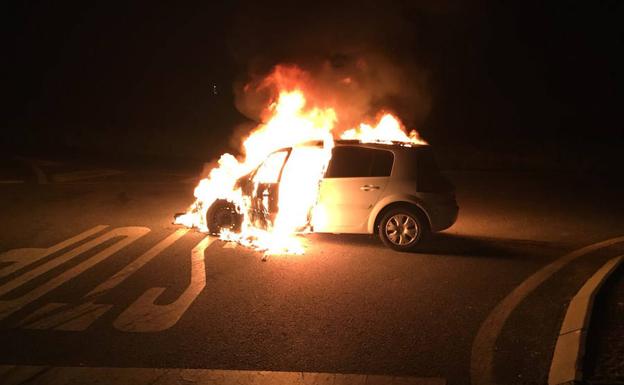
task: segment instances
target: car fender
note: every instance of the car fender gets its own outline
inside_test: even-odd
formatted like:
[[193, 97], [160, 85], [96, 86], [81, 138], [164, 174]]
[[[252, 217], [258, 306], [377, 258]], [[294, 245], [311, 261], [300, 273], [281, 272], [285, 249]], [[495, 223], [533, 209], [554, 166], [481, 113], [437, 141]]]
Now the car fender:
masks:
[[411, 194], [392, 194], [394, 195], [385, 196], [376, 203], [371, 211], [368, 219], [367, 228], [368, 233], [375, 233], [374, 225], [375, 227], [375, 221], [380, 212], [387, 206], [394, 203], [404, 202], [415, 205], [423, 211], [427, 217], [427, 219], [431, 224], [431, 219], [429, 215], [428, 211], [422, 199], [415, 195]]

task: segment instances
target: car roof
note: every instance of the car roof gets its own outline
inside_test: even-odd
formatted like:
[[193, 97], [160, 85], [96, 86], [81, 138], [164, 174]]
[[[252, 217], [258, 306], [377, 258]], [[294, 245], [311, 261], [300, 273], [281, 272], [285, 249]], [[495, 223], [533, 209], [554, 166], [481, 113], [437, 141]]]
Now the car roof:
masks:
[[[418, 144], [402, 142], [393, 141], [385, 142], [362, 142], [359, 140], [351, 140], [340, 139], [334, 140], [334, 144], [336, 147], [343, 146], [356, 146], [360, 147], [384, 149], [393, 151], [398, 150], [405, 150], [410, 151], [414, 149], [423, 148], [428, 148], [431, 146], [427, 144]], [[323, 141], [317, 140], [318, 141], [313, 141], [302, 143], [294, 147], [319, 146], [319, 147], [323, 146]]]
[[430, 145], [424, 144], [418, 144], [403, 142], [396, 141], [380, 142], [362, 142], [358, 140], [345, 140], [341, 139], [335, 141], [335, 146], [341, 146], [350, 145], [355, 146], [376, 147], [389, 149], [391, 148], [395, 149], [406, 148], [410, 148], [427, 147]]

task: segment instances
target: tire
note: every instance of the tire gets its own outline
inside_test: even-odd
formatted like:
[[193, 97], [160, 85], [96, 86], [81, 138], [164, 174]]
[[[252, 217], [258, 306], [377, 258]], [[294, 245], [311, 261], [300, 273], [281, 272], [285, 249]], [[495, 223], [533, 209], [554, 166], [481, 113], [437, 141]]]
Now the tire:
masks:
[[213, 235], [219, 235], [223, 229], [229, 230], [235, 232], [240, 232], [243, 218], [242, 214], [238, 213], [234, 204], [225, 200], [216, 200], [207, 211], [206, 216], [206, 222], [209, 233]]
[[383, 243], [388, 247], [398, 251], [412, 251], [418, 246], [429, 232], [428, 222], [420, 212], [415, 209], [408, 206], [391, 208], [383, 216], [379, 224], [378, 231], [379, 236]]

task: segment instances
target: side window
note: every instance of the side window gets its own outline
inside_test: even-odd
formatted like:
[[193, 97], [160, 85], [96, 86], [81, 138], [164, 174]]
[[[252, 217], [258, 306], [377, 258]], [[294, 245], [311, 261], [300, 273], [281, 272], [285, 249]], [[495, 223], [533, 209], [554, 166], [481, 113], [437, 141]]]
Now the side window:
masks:
[[332, 149], [332, 157], [327, 170], [326, 177], [331, 178], [365, 177], [369, 175], [369, 171], [373, 156], [373, 155], [368, 149], [359, 147], [339, 146]]
[[253, 179], [256, 183], [278, 183], [280, 174], [282, 170], [283, 165], [288, 153], [287, 151], [281, 151], [270, 154], [264, 162], [259, 166]]
[[332, 158], [328, 166], [325, 177], [330, 178], [372, 177], [389, 176], [392, 170], [393, 158], [392, 152], [388, 151], [361, 147], [349, 146], [337, 146], [332, 151]]

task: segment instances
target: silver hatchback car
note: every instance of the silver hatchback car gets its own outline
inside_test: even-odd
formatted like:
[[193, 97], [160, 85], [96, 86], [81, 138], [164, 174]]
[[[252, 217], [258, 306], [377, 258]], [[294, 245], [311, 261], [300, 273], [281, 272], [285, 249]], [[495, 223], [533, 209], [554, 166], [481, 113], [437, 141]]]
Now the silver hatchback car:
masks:
[[[378, 234], [383, 243], [393, 249], [401, 251], [413, 250], [430, 232], [441, 231], [453, 225], [457, 218], [458, 210], [453, 185], [439, 172], [431, 147], [427, 145], [364, 143], [358, 141], [340, 140], [335, 143], [330, 162], [320, 183], [318, 202], [309, 218], [309, 227], [313, 232], [324, 233]], [[271, 183], [254, 183], [254, 173], [263, 167], [262, 163], [255, 171], [239, 179], [238, 184], [244, 195], [250, 198], [251, 204], [249, 215], [255, 226], [268, 226], [277, 214], [278, 204], [279, 178]], [[230, 201], [218, 200], [207, 210], [206, 221], [209, 232], [217, 234], [224, 228], [234, 230], [241, 225], [242, 216]], [[265, 162], [274, 162], [278, 154], [286, 165], [291, 150], [296, 152], [296, 148], [285, 148], [270, 155]]]

